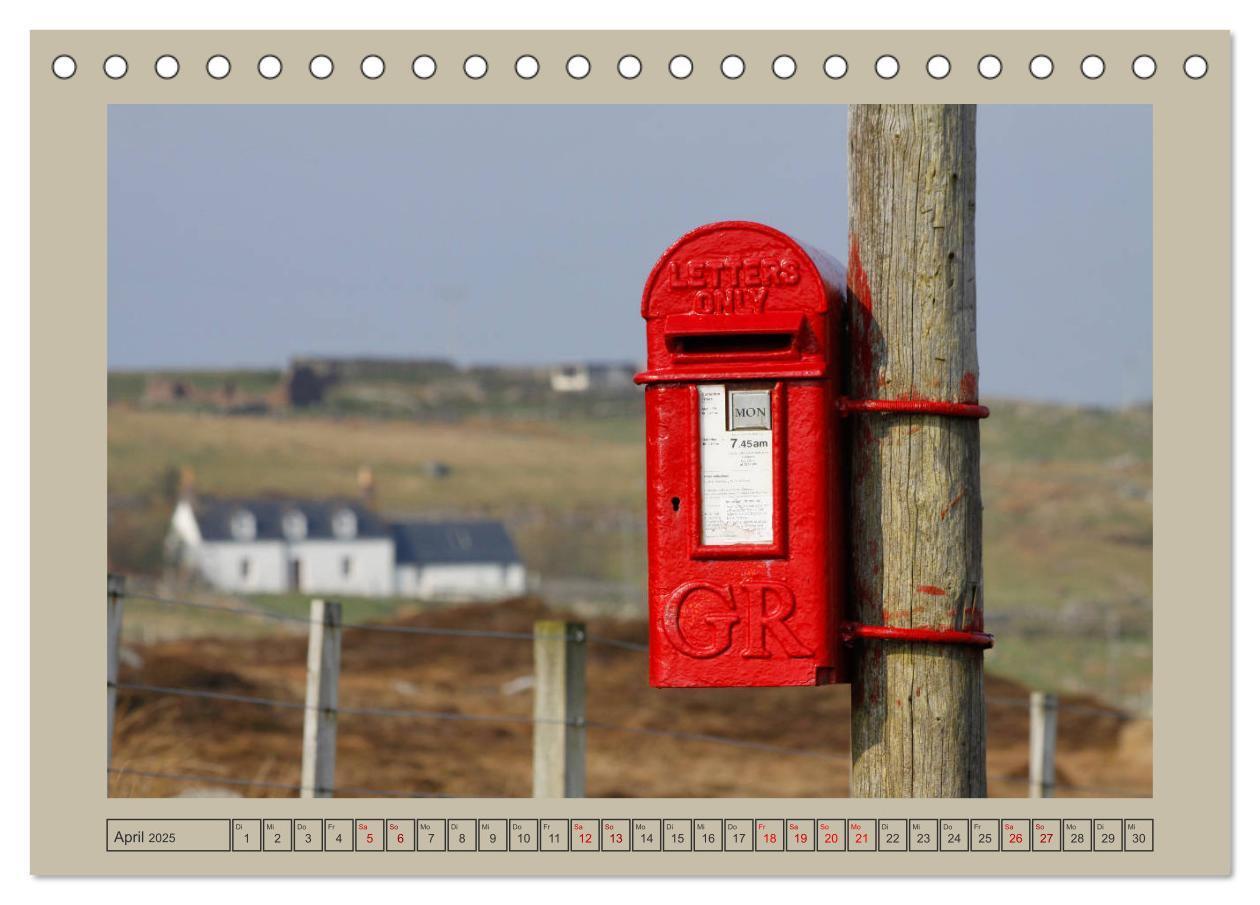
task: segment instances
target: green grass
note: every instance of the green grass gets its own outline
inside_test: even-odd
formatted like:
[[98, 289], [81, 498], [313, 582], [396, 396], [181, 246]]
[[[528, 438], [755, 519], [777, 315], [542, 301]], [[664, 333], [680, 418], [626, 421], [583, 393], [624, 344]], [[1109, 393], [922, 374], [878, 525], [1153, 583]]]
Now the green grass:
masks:
[[1151, 462], [1152, 411], [1149, 405], [1118, 410], [998, 400], [988, 403], [992, 415], [981, 423], [982, 459], [1005, 463], [1021, 462], [1088, 463], [1098, 464], [1117, 459], [1131, 458], [1143, 463]]

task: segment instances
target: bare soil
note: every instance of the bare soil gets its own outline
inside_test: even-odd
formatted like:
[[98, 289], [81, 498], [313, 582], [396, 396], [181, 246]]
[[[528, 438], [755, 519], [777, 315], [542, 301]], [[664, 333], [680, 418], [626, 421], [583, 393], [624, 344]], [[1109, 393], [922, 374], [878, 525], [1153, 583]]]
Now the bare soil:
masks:
[[[849, 794], [849, 687], [766, 689], [650, 689], [645, 653], [596, 643], [598, 638], [642, 643], [646, 632], [641, 624], [588, 620], [588, 795], [592, 797], [843, 797]], [[427, 711], [424, 717], [340, 714], [336, 781], [341, 794], [352, 796], [530, 796], [531, 779], [532, 645], [528, 640], [421, 636], [345, 630], [340, 695], [342, 707]], [[113, 796], [152, 797], [199, 795], [293, 796], [300, 777], [302, 710], [120, 690], [110, 789]], [[306, 633], [299, 630], [262, 638], [208, 637], [129, 646], [120, 681], [282, 700], [302, 704], [305, 686]], [[1061, 702], [1057, 774], [1060, 795], [1150, 795], [1152, 779], [1150, 723], [1083, 696], [1065, 696]], [[1027, 689], [992, 674], [987, 679], [990, 795], [1025, 796], [1028, 759]], [[550, 616], [537, 600], [520, 600], [498, 605], [472, 606], [399, 619], [395, 625], [529, 632], [535, 619]], [[718, 736], [740, 744], [658, 734], [656, 730]], [[176, 780], [145, 775], [164, 772], [193, 778]]]

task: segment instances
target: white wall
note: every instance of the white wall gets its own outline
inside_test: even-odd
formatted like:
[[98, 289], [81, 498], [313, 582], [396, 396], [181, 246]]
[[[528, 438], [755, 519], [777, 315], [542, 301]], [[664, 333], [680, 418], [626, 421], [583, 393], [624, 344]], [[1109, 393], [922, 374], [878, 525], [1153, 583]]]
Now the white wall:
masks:
[[[300, 571], [301, 587], [296, 589], [306, 594], [340, 593], [364, 596], [394, 596], [394, 546], [391, 538], [346, 541], [330, 540], [307, 540], [290, 545], [288, 555], [301, 563]], [[343, 573], [343, 560], [350, 559], [349, 575]]]
[[[288, 590], [288, 560], [284, 543], [279, 541], [260, 541], [250, 542], [230, 541], [220, 542], [202, 542], [195, 555], [197, 569], [210, 584], [222, 590], [245, 593], [282, 593]], [[248, 574], [242, 575], [241, 564], [243, 559], [249, 561]]]
[[506, 567], [496, 564], [460, 564], [432, 565], [421, 568], [411, 564], [398, 566], [396, 585], [398, 595], [423, 599], [443, 598], [448, 599], [500, 599], [521, 594], [525, 589], [525, 573], [523, 565], [515, 564]]

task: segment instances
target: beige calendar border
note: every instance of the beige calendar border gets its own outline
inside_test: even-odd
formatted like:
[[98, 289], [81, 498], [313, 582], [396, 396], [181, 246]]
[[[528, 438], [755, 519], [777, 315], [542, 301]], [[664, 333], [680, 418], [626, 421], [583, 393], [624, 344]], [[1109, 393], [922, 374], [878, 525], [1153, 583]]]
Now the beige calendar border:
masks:
[[[1221, 874], [1231, 866], [1231, 789], [1230, 122], [1231, 39], [1227, 32], [260, 32], [68, 31], [32, 33], [31, 186], [31, 570], [31, 867], [39, 874], [887, 874]], [[104, 736], [106, 432], [106, 111], [109, 103], [840, 103], [855, 102], [1152, 103], [1154, 150], [1155, 778], [1153, 799], [1010, 801], [691, 800], [471, 801], [107, 800]], [[612, 817], [689, 815], [729, 817], [1155, 817], [1156, 853], [842, 853], [679, 854], [675, 853], [367, 855], [291, 854], [105, 854], [106, 817]], [[321, 52], [338, 62], [332, 77], [319, 82], [307, 73], [306, 60]], [[720, 76], [717, 62], [728, 53], [741, 54], [749, 66], [738, 82]], [[938, 52], [954, 61], [951, 76], [939, 82], [926, 76], [923, 61]], [[529, 82], [515, 77], [511, 62], [524, 52], [542, 61], [542, 72]], [[665, 64], [674, 53], [688, 53], [696, 69], [685, 82], [669, 77]], [[438, 58], [438, 74], [426, 82], [413, 77], [409, 63], [420, 52]], [[463, 77], [460, 61], [474, 52], [490, 61], [489, 75], [476, 81]], [[975, 61], [988, 52], [1002, 57], [1005, 71], [992, 82], [979, 77]], [[385, 58], [388, 71], [374, 82], [359, 75], [359, 60], [370, 52]], [[564, 74], [564, 61], [575, 52], [588, 56], [594, 70], [580, 82]], [[849, 73], [837, 82], [822, 76], [821, 61], [833, 52], [846, 56]], [[614, 67], [622, 53], [636, 53], [645, 68], [635, 80], [620, 79]], [[769, 60], [790, 53], [799, 64], [795, 78], [781, 81], [769, 72]], [[1088, 53], [1106, 58], [1106, 74], [1094, 82], [1081, 77], [1078, 63]], [[169, 52], [181, 61], [179, 77], [166, 82], [154, 74], [154, 59]], [[232, 74], [219, 82], [206, 76], [205, 61], [215, 53], [231, 57]], [[1054, 76], [1041, 82], [1029, 75], [1028, 60], [1037, 53], [1055, 59]], [[264, 81], [254, 67], [264, 53], [286, 61], [281, 78]], [[114, 52], [127, 58], [131, 69], [121, 81], [105, 78], [102, 61]], [[1155, 57], [1159, 70], [1147, 81], [1133, 77], [1129, 62], [1140, 53]], [[902, 61], [895, 80], [877, 78], [873, 60], [886, 52]], [[52, 76], [51, 62], [62, 53], [75, 57], [79, 72], [67, 81]], [[1182, 74], [1182, 60], [1201, 53], [1211, 66], [1198, 82]], [[1064, 263], [1063, 292], [1072, 292], [1073, 275]]]

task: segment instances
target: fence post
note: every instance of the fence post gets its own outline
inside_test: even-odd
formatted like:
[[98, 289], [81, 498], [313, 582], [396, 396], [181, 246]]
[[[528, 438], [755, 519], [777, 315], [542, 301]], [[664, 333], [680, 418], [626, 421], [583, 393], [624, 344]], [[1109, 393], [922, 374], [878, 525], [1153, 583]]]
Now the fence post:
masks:
[[339, 672], [341, 648], [341, 607], [339, 603], [316, 599], [311, 601], [309, 629], [306, 701], [304, 718], [300, 798], [332, 798], [334, 786]]
[[124, 576], [109, 574], [107, 578], [107, 768], [112, 765], [112, 742], [114, 731], [121, 637], [123, 613]]
[[583, 623], [541, 620], [534, 625], [534, 655], [535, 677], [534, 699], [533, 798], [584, 797], [586, 736], [585, 721], [585, 687], [586, 631]]
[[1030, 694], [1029, 732], [1029, 798], [1045, 798], [1054, 797], [1055, 777], [1055, 756], [1057, 725], [1057, 698], [1055, 694], [1035, 691]]

